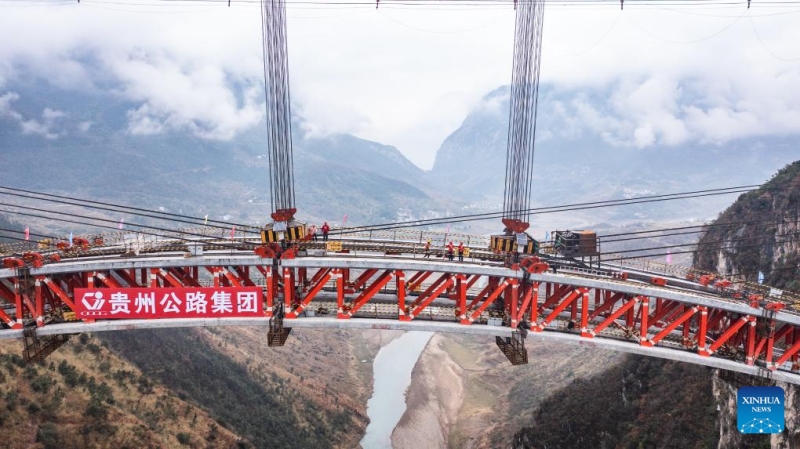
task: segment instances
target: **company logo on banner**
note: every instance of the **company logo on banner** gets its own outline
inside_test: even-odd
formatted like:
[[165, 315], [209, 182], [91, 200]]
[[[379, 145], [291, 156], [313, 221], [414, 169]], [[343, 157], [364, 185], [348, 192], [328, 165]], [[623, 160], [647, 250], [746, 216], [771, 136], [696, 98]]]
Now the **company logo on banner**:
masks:
[[222, 287], [218, 288], [117, 288], [75, 289], [76, 316], [80, 319], [145, 319], [168, 318], [217, 318], [240, 317], [260, 317], [264, 315], [262, 305], [262, 290], [258, 287]]
[[768, 434], [781, 433], [784, 429], [784, 401], [785, 397], [784, 390], [780, 387], [740, 387], [737, 393], [737, 427], [741, 433], [750, 434]]

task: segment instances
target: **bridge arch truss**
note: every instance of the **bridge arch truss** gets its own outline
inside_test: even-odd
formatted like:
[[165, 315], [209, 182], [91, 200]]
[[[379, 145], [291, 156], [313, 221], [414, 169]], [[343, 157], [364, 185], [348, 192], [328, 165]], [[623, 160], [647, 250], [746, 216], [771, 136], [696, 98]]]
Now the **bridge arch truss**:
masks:
[[[403, 259], [358, 257], [306, 257], [277, 261], [241, 252], [188, 258], [181, 255], [125, 259], [116, 258], [68, 262], [21, 270], [0, 269], [0, 319], [5, 325], [0, 338], [22, 338], [23, 327], [36, 325], [41, 336], [95, 331], [188, 326], [246, 325], [267, 326], [271, 317], [280, 313], [294, 327], [399, 329], [505, 336], [520, 328], [528, 329], [528, 340], [555, 340], [700, 364], [800, 384], [800, 315], [778, 303], [750, 303], [678, 288], [573, 272], [531, 274], [498, 266]], [[75, 310], [75, 290], [81, 288], [190, 288], [203, 286], [230, 287], [261, 287], [263, 318], [123, 320], [58, 322], [61, 309]]]

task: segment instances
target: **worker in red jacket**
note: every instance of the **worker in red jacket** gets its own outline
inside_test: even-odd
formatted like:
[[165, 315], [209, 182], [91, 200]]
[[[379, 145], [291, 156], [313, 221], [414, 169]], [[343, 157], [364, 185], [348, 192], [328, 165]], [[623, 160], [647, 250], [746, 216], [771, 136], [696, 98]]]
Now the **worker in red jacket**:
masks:
[[323, 241], [327, 241], [328, 239], [328, 233], [329, 235], [330, 228], [327, 222], [324, 222], [324, 223], [321, 229], [323, 234]]
[[453, 261], [454, 257], [454, 246], [452, 241], [450, 241], [447, 245], [447, 255], [449, 260], [452, 261]]
[[424, 258], [430, 258], [431, 252], [430, 247], [431, 249], [431, 241], [432, 240], [428, 239], [425, 245], [424, 250]]
[[464, 262], [463, 261], [465, 249], [464, 248], [463, 242], [459, 242], [458, 249], [458, 258], [460, 262]]

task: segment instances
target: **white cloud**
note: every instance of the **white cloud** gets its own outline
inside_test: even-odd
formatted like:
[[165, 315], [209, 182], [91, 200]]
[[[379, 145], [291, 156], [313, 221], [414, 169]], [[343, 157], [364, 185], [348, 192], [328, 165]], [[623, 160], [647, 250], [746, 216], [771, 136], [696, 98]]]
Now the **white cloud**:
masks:
[[18, 120], [21, 116], [18, 112], [14, 111], [11, 106], [11, 102], [19, 99], [19, 94], [12, 92], [7, 92], [0, 96], [0, 117], [5, 116], [9, 116]]
[[47, 121], [52, 121], [65, 115], [63, 111], [54, 110], [50, 108], [45, 108], [42, 114], [43, 118]]
[[[565, 128], [554, 132], [576, 137], [590, 130], [612, 144], [624, 146], [677, 145], [693, 140], [719, 143], [750, 136], [800, 133], [800, 66], [772, 57], [800, 58], [800, 32], [795, 15], [777, 15], [781, 8], [759, 9], [673, 7], [669, 10], [632, 6], [621, 11], [613, 5], [573, 7], [547, 6], [541, 81], [561, 88], [612, 93], [599, 107], [594, 97], [560, 101], [555, 111], [541, 111], [567, 118]], [[319, 135], [346, 131], [396, 146], [421, 167], [429, 167], [440, 142], [455, 129], [486, 92], [510, 82], [514, 13], [511, 7], [378, 9], [371, 3], [363, 7], [290, 5], [288, 26], [292, 98], [306, 118], [306, 130]], [[16, 67], [27, 68], [60, 87], [80, 89], [123, 83], [119, 94], [139, 104], [128, 113], [130, 133], [149, 133], [183, 129], [209, 139], [230, 139], [262, 118], [260, 19], [256, 5], [248, 3], [227, 7], [211, 4], [133, 6], [85, 2], [58, 6], [36, 5], [4, 6], [0, 29], [0, 86], [14, 81]], [[755, 37], [751, 19], [766, 47]], [[242, 85], [246, 93], [242, 97], [234, 92]]]
[[264, 107], [260, 100], [259, 89], [252, 80], [244, 86], [243, 99], [237, 99], [234, 90], [230, 85], [231, 75], [216, 65], [198, 63], [187, 67], [162, 52], [148, 53], [142, 52], [134, 56], [110, 58], [107, 64], [124, 86], [122, 93], [125, 97], [143, 103], [138, 109], [129, 111], [129, 131], [134, 134], [147, 134], [160, 133], [169, 129], [188, 130], [203, 138], [223, 140], [232, 139], [237, 133], [253, 126], [262, 119]]
[[85, 133], [88, 132], [91, 127], [93, 123], [94, 122], [88, 121], [82, 121], [84, 122], [80, 122], [77, 126], [77, 128], [81, 133]]
[[0, 118], [4, 117], [9, 117], [20, 125], [23, 134], [38, 134], [49, 139], [54, 139], [58, 137], [58, 134], [52, 131], [56, 120], [64, 116], [64, 113], [50, 108], [45, 108], [42, 113], [43, 120], [41, 122], [34, 119], [27, 119], [19, 112], [12, 108], [11, 102], [19, 100], [20, 96], [14, 92], [8, 92], [0, 96]]

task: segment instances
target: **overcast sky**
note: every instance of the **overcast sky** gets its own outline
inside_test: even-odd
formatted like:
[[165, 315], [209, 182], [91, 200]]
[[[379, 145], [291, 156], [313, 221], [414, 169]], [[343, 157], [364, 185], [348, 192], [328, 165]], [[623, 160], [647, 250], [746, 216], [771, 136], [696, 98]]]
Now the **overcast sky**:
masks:
[[[570, 6], [550, 4], [545, 13], [542, 80], [563, 89], [608, 89], [612, 118], [577, 101], [567, 107], [593, 130], [613, 129], [620, 145], [676, 145], [691, 139], [720, 143], [752, 135], [800, 133], [800, 4], [786, 7], [713, 5], [637, 7], [630, 0], [622, 12], [618, 4]], [[187, 128], [208, 139], [231, 139], [243, 130], [256, 125], [262, 116], [260, 15], [257, 4], [166, 3], [149, 0], [84, 0], [78, 3], [32, 3], [0, 0], [0, 105], [13, 113], [13, 82], [23, 64], [65, 88], [87, 88], [103, 79], [121, 82], [121, 94], [141, 105], [128, 113], [129, 132], [142, 134], [168, 132], [170, 128]], [[313, 133], [347, 132], [395, 146], [420, 167], [430, 169], [437, 148], [487, 92], [510, 82], [514, 11], [510, 6], [475, 7], [435, 6], [412, 8], [299, 4], [289, 4], [288, 18], [292, 102]], [[231, 92], [231, 82], [247, 86], [243, 99]], [[686, 89], [691, 90], [693, 101], [687, 104]]]

